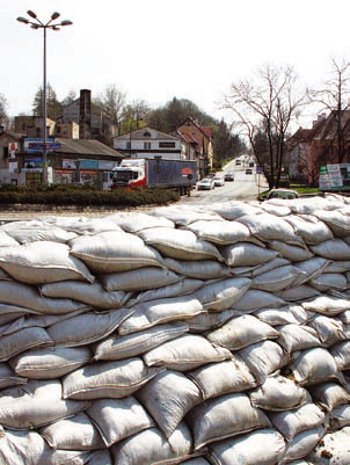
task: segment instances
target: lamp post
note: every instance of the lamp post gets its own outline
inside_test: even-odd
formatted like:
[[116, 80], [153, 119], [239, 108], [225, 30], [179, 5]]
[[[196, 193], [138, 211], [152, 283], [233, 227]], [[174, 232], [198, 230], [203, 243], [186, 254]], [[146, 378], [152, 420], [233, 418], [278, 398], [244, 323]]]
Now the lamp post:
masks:
[[29, 25], [34, 29], [43, 29], [43, 182], [48, 183], [48, 175], [47, 168], [48, 164], [47, 155], [47, 129], [46, 125], [47, 115], [47, 93], [46, 89], [47, 85], [46, 76], [46, 32], [48, 28], [54, 31], [58, 31], [63, 26], [68, 26], [74, 24], [69, 20], [65, 20], [58, 22], [53, 22], [59, 18], [60, 13], [54, 12], [48, 22], [43, 23], [32, 10], [28, 10], [27, 13], [30, 18], [22, 17], [17, 17], [17, 21]]

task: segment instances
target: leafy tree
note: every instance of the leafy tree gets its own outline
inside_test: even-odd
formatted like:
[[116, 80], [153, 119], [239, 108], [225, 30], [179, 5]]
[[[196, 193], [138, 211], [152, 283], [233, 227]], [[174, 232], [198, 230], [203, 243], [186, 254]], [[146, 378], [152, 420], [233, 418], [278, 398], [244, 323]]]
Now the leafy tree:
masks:
[[7, 105], [8, 107], [7, 101], [3, 94], [0, 94], [0, 125], [6, 127], [8, 126], [9, 122], [9, 118], [7, 112]]
[[[56, 93], [50, 84], [48, 83], [46, 88], [47, 110], [47, 117], [54, 120], [61, 114], [62, 110], [62, 106], [60, 102], [57, 97]], [[32, 109], [33, 107], [33, 114], [36, 116], [43, 116], [43, 104], [44, 94], [43, 89], [41, 86], [36, 93], [34, 99]]]
[[226, 160], [232, 158], [245, 152], [246, 148], [245, 144], [237, 134], [232, 134], [232, 133], [226, 122], [222, 119], [218, 124], [213, 125], [213, 144], [215, 156], [216, 160]]

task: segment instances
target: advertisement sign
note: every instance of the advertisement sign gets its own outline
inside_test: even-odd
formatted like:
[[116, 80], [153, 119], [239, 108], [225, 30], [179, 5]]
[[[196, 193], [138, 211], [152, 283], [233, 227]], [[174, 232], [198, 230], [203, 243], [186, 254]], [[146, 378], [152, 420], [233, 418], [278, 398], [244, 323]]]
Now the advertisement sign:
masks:
[[[25, 138], [24, 141], [24, 152], [27, 153], [42, 153], [44, 149], [44, 139], [42, 138]], [[55, 143], [54, 138], [50, 137], [49, 136], [46, 140], [46, 150], [47, 152], [51, 152], [60, 148], [62, 144], [58, 143]]]
[[99, 165], [99, 164], [98, 160], [81, 159], [80, 162], [80, 169], [86, 169], [97, 170]]
[[15, 159], [16, 157], [16, 153], [18, 149], [18, 144], [16, 142], [12, 142], [8, 144], [8, 155], [9, 159]]
[[62, 168], [65, 169], [77, 169], [77, 167], [75, 161], [76, 160], [67, 159], [63, 159], [62, 162]]
[[319, 185], [319, 189], [323, 191], [337, 191], [350, 190], [350, 164], [342, 163], [340, 164], [332, 164], [324, 166], [321, 166], [320, 170]]
[[30, 158], [25, 158], [24, 161], [24, 168], [29, 169], [43, 168], [43, 162], [42, 157], [34, 157]]

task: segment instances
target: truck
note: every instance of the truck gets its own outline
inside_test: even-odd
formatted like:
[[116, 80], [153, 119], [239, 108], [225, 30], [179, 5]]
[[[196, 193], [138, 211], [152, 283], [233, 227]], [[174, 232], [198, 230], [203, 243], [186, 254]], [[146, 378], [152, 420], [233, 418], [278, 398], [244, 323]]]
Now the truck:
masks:
[[197, 164], [198, 163], [194, 160], [166, 159], [160, 158], [140, 159], [124, 159], [119, 166], [113, 169], [111, 189], [122, 188], [153, 188], [157, 187], [162, 188], [170, 188], [179, 190], [181, 194], [189, 194], [196, 182]]

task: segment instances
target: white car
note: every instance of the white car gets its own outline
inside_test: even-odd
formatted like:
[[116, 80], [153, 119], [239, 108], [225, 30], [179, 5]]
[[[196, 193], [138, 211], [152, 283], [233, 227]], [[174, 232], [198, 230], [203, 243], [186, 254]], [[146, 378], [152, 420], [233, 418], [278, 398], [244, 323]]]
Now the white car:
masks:
[[215, 188], [216, 187], [220, 187], [225, 185], [224, 177], [222, 176], [218, 176], [218, 175], [213, 178]]
[[197, 189], [200, 190], [210, 190], [214, 188], [215, 187], [214, 180], [213, 178], [205, 178], [197, 182]]

